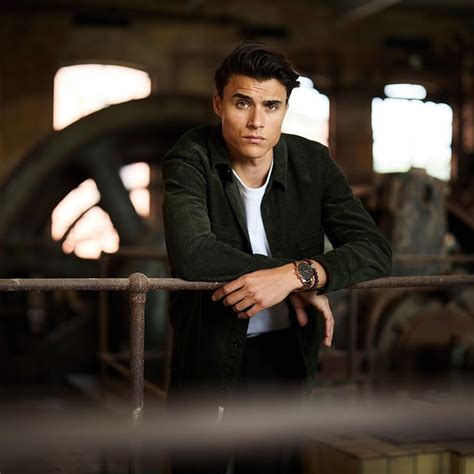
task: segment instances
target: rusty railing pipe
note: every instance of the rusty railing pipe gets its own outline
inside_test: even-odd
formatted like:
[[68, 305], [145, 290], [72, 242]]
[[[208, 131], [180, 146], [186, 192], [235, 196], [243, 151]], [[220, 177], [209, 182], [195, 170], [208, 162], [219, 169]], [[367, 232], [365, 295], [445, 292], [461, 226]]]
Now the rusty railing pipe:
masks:
[[[46, 278], [42, 279], [0, 279], [0, 291], [18, 291], [35, 290], [42, 291], [65, 290], [75, 290], [79, 291], [96, 290], [125, 291], [130, 289], [130, 280], [126, 278], [55, 278], [51, 279]], [[348, 288], [352, 289], [390, 288], [431, 287], [450, 287], [474, 285], [474, 275], [429, 275], [427, 276], [406, 276], [382, 278], [359, 283]], [[183, 290], [213, 290], [218, 288], [226, 282], [192, 282], [174, 278], [147, 278], [150, 290], [166, 290], [170, 291]]]
[[[144, 383], [144, 346], [145, 324], [145, 313], [146, 295], [149, 288], [149, 280], [143, 273], [133, 273], [129, 278], [129, 300], [131, 313], [130, 328], [130, 414], [132, 426], [132, 431], [142, 421], [143, 417]], [[129, 462], [129, 472], [132, 474], [139, 474], [142, 472], [141, 459], [141, 445], [138, 436], [132, 436], [131, 441], [131, 448]]]

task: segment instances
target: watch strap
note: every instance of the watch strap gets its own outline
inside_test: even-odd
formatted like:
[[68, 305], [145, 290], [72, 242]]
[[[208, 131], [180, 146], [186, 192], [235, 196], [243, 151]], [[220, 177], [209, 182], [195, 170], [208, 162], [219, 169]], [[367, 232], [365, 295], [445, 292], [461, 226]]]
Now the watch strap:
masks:
[[312, 286], [311, 285], [311, 290], [316, 290], [318, 289], [319, 281], [319, 277], [318, 272], [316, 266], [312, 260], [308, 259], [304, 259], [311, 267], [313, 271], [314, 276], [314, 280]]

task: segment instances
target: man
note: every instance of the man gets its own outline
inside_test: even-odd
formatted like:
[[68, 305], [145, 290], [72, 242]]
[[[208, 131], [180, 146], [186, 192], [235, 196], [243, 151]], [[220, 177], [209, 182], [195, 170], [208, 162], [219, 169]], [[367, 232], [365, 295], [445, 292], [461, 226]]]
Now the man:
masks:
[[[298, 86], [298, 75], [283, 54], [262, 43], [242, 43], [226, 58], [215, 74], [216, 91], [213, 97], [214, 111], [220, 119], [220, 125], [200, 128], [185, 134], [162, 161], [165, 187], [164, 212], [167, 245], [174, 275], [189, 280], [228, 281], [216, 292], [179, 292], [171, 294], [171, 320], [174, 334], [170, 395], [192, 393], [199, 389], [220, 392], [219, 405], [225, 406], [225, 401], [234, 390], [247, 391], [262, 383], [277, 389], [306, 380], [307, 389], [313, 384], [320, 341], [330, 346], [334, 322], [326, 297], [317, 294], [317, 290], [332, 291], [358, 282], [387, 275], [391, 266], [391, 249], [368, 214], [352, 193], [342, 173], [330, 156], [325, 146], [296, 136], [281, 134], [281, 128], [292, 89]], [[335, 249], [323, 255], [324, 233], [331, 241]], [[320, 326], [324, 320], [324, 336]]]

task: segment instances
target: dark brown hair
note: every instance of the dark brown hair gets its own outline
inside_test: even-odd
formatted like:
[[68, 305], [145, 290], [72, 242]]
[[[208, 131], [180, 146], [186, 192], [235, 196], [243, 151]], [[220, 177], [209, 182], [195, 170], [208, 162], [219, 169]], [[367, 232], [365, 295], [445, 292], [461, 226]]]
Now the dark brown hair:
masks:
[[293, 67], [284, 54], [265, 43], [248, 41], [240, 44], [225, 58], [220, 66], [216, 71], [214, 76], [217, 93], [222, 97], [224, 88], [233, 74], [244, 75], [259, 80], [264, 80], [275, 79], [281, 82], [285, 87], [287, 91], [287, 101], [289, 98], [292, 90], [300, 85], [297, 80], [299, 76], [295, 71]]

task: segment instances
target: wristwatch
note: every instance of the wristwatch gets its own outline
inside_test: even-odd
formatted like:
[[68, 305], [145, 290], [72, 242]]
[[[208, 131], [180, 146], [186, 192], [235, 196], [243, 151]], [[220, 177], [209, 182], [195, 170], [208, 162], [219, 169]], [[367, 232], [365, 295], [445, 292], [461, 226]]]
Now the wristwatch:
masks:
[[318, 289], [319, 281], [319, 277], [317, 269], [315, 265], [312, 260], [310, 260], [306, 259], [305, 261], [310, 265], [313, 270], [314, 274], [314, 280], [311, 290], [316, 290]]
[[303, 287], [299, 290], [307, 290], [312, 289], [315, 284], [315, 279], [317, 284], [317, 274], [314, 269], [310, 262], [306, 260], [299, 260], [294, 262], [295, 272], [296, 275], [303, 285]]

